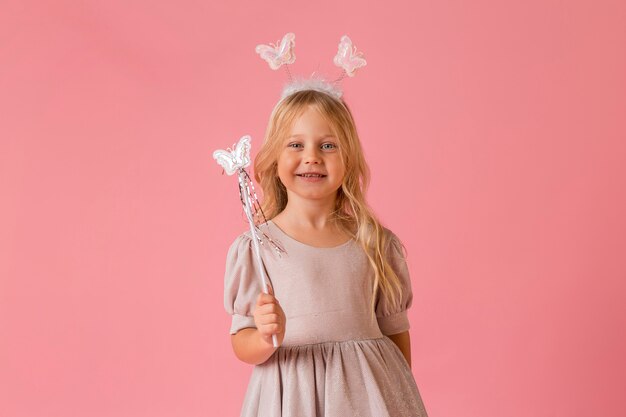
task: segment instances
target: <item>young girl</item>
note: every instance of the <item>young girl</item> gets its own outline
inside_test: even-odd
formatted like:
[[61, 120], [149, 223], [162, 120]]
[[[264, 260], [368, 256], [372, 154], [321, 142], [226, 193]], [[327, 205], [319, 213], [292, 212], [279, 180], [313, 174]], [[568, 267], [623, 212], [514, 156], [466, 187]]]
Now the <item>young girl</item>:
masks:
[[[369, 175], [352, 115], [345, 102], [322, 91], [310, 89], [293, 93], [277, 104], [271, 116], [264, 143], [254, 162], [255, 178], [264, 191], [262, 209], [269, 221], [258, 224], [261, 230], [280, 243], [285, 252], [280, 254], [267, 244], [259, 245], [270, 288], [270, 294], [263, 293], [250, 230], [237, 237], [228, 251], [225, 276], [225, 309], [232, 316], [231, 336], [234, 353], [240, 360], [254, 365], [240, 416], [320, 416], [423, 417], [427, 414], [411, 371], [409, 324], [407, 310], [412, 304], [411, 282], [401, 243], [395, 234], [380, 224], [365, 201]], [[272, 337], [275, 333], [279, 347], [273, 347]]]

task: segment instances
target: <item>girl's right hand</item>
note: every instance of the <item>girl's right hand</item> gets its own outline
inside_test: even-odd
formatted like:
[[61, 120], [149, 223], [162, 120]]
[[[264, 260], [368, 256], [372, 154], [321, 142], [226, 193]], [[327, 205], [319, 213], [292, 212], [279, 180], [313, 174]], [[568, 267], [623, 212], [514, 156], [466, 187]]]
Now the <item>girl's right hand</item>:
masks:
[[284, 338], [286, 326], [286, 317], [278, 301], [273, 294], [273, 288], [268, 285], [269, 294], [264, 293], [260, 293], [257, 299], [256, 307], [253, 313], [255, 323], [262, 339], [270, 345], [273, 345], [272, 339], [272, 335], [276, 334], [278, 345], [280, 346]]

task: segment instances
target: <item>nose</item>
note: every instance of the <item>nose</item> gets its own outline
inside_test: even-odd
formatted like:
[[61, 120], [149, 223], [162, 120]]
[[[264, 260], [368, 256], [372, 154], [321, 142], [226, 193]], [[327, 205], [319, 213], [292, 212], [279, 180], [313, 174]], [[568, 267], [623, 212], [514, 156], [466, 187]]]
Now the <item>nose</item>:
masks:
[[321, 159], [318, 154], [316, 149], [310, 149], [306, 151], [303, 157], [303, 159], [305, 164], [319, 164], [321, 160]]

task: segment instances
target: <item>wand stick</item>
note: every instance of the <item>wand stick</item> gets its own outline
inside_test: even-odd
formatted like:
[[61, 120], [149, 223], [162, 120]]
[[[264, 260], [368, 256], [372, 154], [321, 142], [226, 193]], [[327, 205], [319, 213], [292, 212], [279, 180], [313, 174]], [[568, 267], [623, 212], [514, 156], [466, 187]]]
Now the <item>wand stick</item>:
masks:
[[[251, 181], [244, 168], [250, 165], [250, 136], [247, 135], [240, 138], [239, 142], [234, 146], [234, 150], [217, 150], [213, 152], [213, 157], [224, 169], [227, 174], [231, 175], [238, 171], [239, 190], [244, 211], [248, 220], [253, 241], [257, 264], [261, 273], [261, 277], [264, 293], [269, 293], [265, 271], [262, 261], [259, 244], [259, 237], [257, 233], [257, 228], [254, 223], [253, 214], [253, 205], [251, 201], [250, 184]], [[273, 347], [278, 347], [276, 334], [272, 334]]]

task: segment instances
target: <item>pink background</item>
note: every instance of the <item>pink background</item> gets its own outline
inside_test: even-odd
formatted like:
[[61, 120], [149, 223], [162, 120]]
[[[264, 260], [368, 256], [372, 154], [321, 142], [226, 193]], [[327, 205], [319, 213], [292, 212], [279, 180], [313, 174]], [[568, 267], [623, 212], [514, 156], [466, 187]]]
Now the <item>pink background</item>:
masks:
[[622, 1], [491, 1], [385, 2], [364, 6], [362, 2], [231, 2], [228, 6], [206, 1], [2, 1], [0, 17], [0, 415], [10, 417], [43, 416], [188, 417], [237, 415], [252, 367], [235, 359], [228, 334], [230, 319], [223, 309], [223, 267], [228, 244], [245, 229], [234, 179], [223, 175], [211, 157], [212, 150], [230, 145], [244, 134], [252, 134], [255, 154], [286, 73], [272, 70], [254, 53], [255, 44], [275, 42], [287, 31], [296, 32], [295, 74], [339, 74], [332, 62], [340, 36], [349, 34], [369, 65], [344, 83], [346, 99], [353, 109], [373, 176], [369, 200], [384, 223], [398, 234], [407, 246], [415, 296], [410, 312], [413, 372], [431, 417], [540, 416], [624, 416], [626, 383], [624, 281], [626, 277], [626, 4]]

